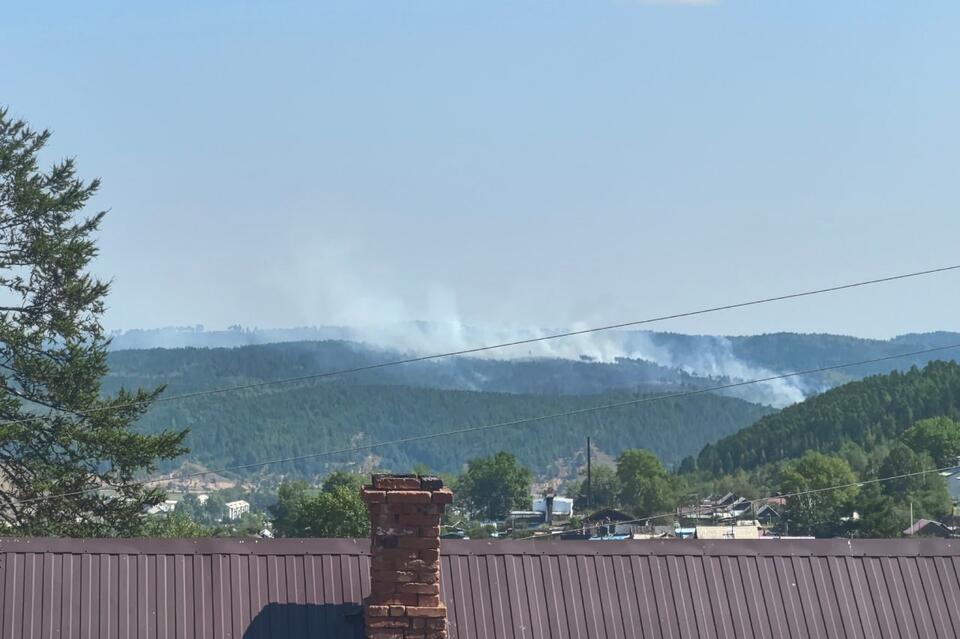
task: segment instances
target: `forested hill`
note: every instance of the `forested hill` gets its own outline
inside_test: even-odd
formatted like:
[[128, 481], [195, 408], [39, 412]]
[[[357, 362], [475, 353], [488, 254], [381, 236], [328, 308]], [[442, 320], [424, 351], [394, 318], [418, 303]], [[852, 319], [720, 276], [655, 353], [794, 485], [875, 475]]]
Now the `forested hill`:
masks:
[[[906, 335], [889, 340], [875, 340], [833, 335], [785, 333], [732, 337], [640, 331], [610, 331], [601, 334], [533, 344], [491, 353], [499, 358], [451, 357], [343, 377], [346, 383], [407, 385], [435, 388], [557, 395], [622, 391], [659, 392], [764, 377], [774, 374], [894, 356], [960, 342], [960, 334], [944, 332]], [[431, 339], [438, 328], [419, 323], [406, 329], [419, 338], [415, 346], [390, 345], [391, 335], [379, 335], [383, 342], [358, 342], [348, 329], [208, 332], [193, 330], [173, 333], [141, 331], [117, 335], [110, 356], [111, 375], [105, 387], [168, 384], [173, 392], [279, 379], [367, 365], [447, 350], [457, 350], [531, 335], [498, 334], [493, 336], [467, 331], [462, 341], [450, 342], [448, 335], [437, 335], [436, 343]], [[892, 359], [735, 389], [727, 393], [754, 402], [782, 407], [844, 383], [869, 375], [921, 366], [934, 359], [951, 359], [959, 350]], [[350, 336], [352, 340], [288, 341], [223, 348], [189, 348], [126, 350], [117, 347], [137, 343], [181, 336], [196, 344], [221, 344], [236, 340], [287, 340], [292, 336], [324, 334]], [[404, 339], [392, 334], [394, 341], [413, 342], [408, 333]]]
[[[249, 463], [519, 419], [628, 400], [637, 395], [615, 394], [557, 397], [334, 383], [271, 387], [263, 390], [211, 395], [154, 405], [137, 427], [150, 432], [167, 427], [192, 429], [186, 443], [192, 450], [184, 459], [215, 467]], [[468, 459], [508, 449], [537, 472], [554, 476], [565, 472], [554, 463], [572, 460], [585, 448], [585, 437], [591, 434], [598, 449], [613, 456], [630, 447], [650, 448], [667, 464], [675, 463], [722, 436], [731, 434], [769, 413], [770, 409], [736, 399], [706, 394], [582, 414], [578, 416], [375, 449], [356, 453], [314, 458], [250, 471], [281, 475], [309, 476], [330, 471], [336, 465], [356, 465], [372, 454], [380, 468], [408, 471], [417, 463], [426, 464], [432, 471], [457, 472]]]
[[[382, 350], [346, 341], [314, 341], [281, 343], [228, 348], [187, 348], [113, 351], [109, 356], [110, 372], [104, 382], [104, 391], [113, 392], [120, 387], [150, 387], [166, 383], [169, 394], [319, 374], [331, 371], [369, 366], [383, 362], [411, 357], [410, 353]], [[592, 394], [621, 390], [648, 392], [661, 392], [707, 385], [711, 380], [692, 376], [680, 370], [641, 360], [623, 359], [608, 363], [552, 358], [517, 360], [497, 360], [458, 357], [440, 359], [366, 371], [339, 378], [343, 383], [404, 385], [445, 389], [476, 390], [529, 394], [570, 395]]]
[[699, 469], [717, 475], [741, 469], [749, 470], [771, 462], [800, 456], [808, 450], [835, 453], [844, 442], [853, 442], [868, 451], [877, 445], [893, 438], [919, 419], [937, 416], [960, 417], [960, 365], [953, 362], [931, 362], [925, 368], [874, 376], [844, 385], [765, 417], [746, 429], [708, 445], [700, 453], [696, 462]]
[[[158, 404], [141, 420], [141, 428], [154, 431], [167, 426], [192, 428], [190, 459], [211, 466], [232, 465], [266, 457], [272, 458], [556, 412], [632, 397], [639, 393], [658, 394], [712, 385], [725, 380], [767, 376], [771, 370], [789, 370], [914, 350], [954, 339], [953, 334], [909, 336], [886, 342], [788, 334], [737, 338], [715, 338], [633, 332], [644, 341], [630, 346], [672, 353], [663, 359], [672, 363], [700, 360], [698, 367], [713, 377], [696, 376], [677, 368], [639, 359], [622, 358], [609, 363], [556, 358], [510, 360], [451, 358], [378, 369], [350, 375]], [[679, 399], [536, 425], [526, 430], [502, 430], [375, 451], [386, 468], [405, 469], [420, 461], [437, 470], [456, 470], [469, 457], [509, 448], [540, 473], [558, 473], [550, 465], [575, 455], [594, 426], [599, 448], [613, 455], [628, 447], [649, 447], [669, 466], [774, 411], [730, 398], [708, 396]], [[118, 388], [167, 386], [166, 396], [310, 375], [402, 358], [404, 353], [341, 341], [275, 343], [234, 348], [123, 350], [111, 352], [103, 392], [113, 394]], [[847, 437], [859, 442], [856, 425], [865, 419], [883, 420], [888, 408], [878, 399], [860, 400], [852, 390], [862, 387], [858, 384], [819, 396], [701, 452], [703, 467], [717, 473], [739, 466], [750, 467], [815, 448], [825, 450]], [[798, 386], [780, 387], [773, 384], [742, 387], [748, 399], [765, 403], [779, 396], [803, 397]], [[297, 465], [292, 472], [305, 475], [328, 470], [328, 459], [316, 459]], [[816, 380], [808, 388], [828, 388], [863, 370], [847, 369], [822, 384]], [[912, 380], [920, 372], [889, 376], [889, 380]], [[833, 433], [835, 415], [849, 432]], [[765, 363], [760, 370], [738, 364], [747, 360]], [[363, 457], [354, 455], [335, 461], [356, 464]], [[773, 369], [779, 353], [788, 364]], [[873, 379], [863, 382], [868, 389], [883, 384]], [[897, 359], [883, 364], [891, 367], [908, 363]], [[808, 378], [792, 378], [790, 383], [808, 383]], [[808, 347], [816, 352], [812, 358], [802, 355]], [[790, 425], [812, 422], [810, 429]], [[914, 407], [916, 418], [926, 414]]]

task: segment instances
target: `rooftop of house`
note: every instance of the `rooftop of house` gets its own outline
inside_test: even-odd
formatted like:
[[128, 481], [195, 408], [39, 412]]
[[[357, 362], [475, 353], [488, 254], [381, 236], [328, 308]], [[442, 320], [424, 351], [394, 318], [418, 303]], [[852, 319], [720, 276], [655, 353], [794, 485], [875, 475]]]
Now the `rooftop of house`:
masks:
[[583, 518], [583, 522], [588, 523], [617, 522], [633, 521], [635, 518], [628, 514], [616, 509], [608, 508], [599, 510]]
[[944, 523], [937, 521], [922, 518], [901, 532], [905, 535], [932, 535], [946, 537], [951, 536], [954, 532], [952, 528]]
[[[884, 540], [616, 541], [442, 541], [441, 599], [446, 603], [450, 638], [641, 637], [649, 630], [658, 636], [690, 637], [705, 636], [918, 636], [957, 637], [960, 626], [960, 541], [943, 539]], [[364, 637], [361, 603], [370, 590], [370, 540], [250, 540], [222, 539], [178, 540], [0, 539], [0, 612], [4, 637], [86, 637], [91, 626], [107, 637], [314, 637]]]

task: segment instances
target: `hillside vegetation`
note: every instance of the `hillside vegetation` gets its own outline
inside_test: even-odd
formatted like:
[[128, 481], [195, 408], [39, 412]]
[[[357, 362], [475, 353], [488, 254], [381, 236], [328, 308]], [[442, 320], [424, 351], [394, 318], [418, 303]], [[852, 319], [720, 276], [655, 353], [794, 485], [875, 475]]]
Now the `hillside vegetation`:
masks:
[[[557, 359], [502, 360], [450, 358], [309, 381], [159, 404], [140, 420], [139, 428], [152, 433], [167, 427], [191, 429], [189, 461], [220, 467], [334, 449], [611, 403], [644, 394], [659, 394], [706, 386], [727, 378], [704, 378], [642, 360], [621, 359], [611, 363]], [[643, 447], [654, 451], [669, 468], [697, 452], [700, 472], [715, 477], [800, 456], [808, 449], [829, 452], [847, 441], [867, 450], [925, 416], [957, 415], [952, 394], [959, 378], [957, 364], [936, 364], [926, 369], [883, 375], [830, 390], [780, 412], [730, 398], [697, 396], [535, 424], [519, 429], [506, 429], [371, 450], [372, 460], [387, 468], [406, 469], [419, 462], [439, 471], [455, 472], [470, 458], [508, 448], [539, 474], [568, 475], [589, 434], [601, 450], [614, 457], [627, 448]], [[196, 348], [113, 351], [110, 355], [110, 373], [103, 382], [103, 392], [167, 384], [165, 396], [308, 375], [384, 362], [403, 355], [345, 341], [296, 342], [213, 349]], [[771, 366], [778, 358], [798, 369], [950, 343], [955, 334], [915, 335], [884, 341], [817, 335], [782, 334], [732, 338], [632, 333], [669, 350], [681, 362], [723, 344], [726, 354]], [[268, 471], [310, 476], [344, 464], [361, 464], [364, 453], [307, 460]], [[832, 383], [840, 383], [857, 368], [835, 375]], [[889, 360], [883, 367], [905, 363]], [[694, 467], [692, 457], [683, 470]]]
[[[783, 373], [898, 355], [959, 342], [960, 334], [936, 333], [907, 335], [889, 340], [869, 340], [845, 336], [786, 333], [732, 337], [615, 330], [582, 342], [537, 344], [491, 352], [504, 360], [481, 357], [452, 357], [366, 371], [340, 378], [347, 384], [394, 384], [434, 388], [551, 395], [581, 395], [620, 391], [657, 393], [687, 388], [700, 388]], [[132, 341], [119, 334], [109, 360], [111, 372], [104, 387], [168, 384], [167, 394], [314, 374], [363, 366], [423, 355], [421, 351], [408, 351], [382, 344], [334, 339], [245, 345], [234, 348], [186, 348], [135, 350], [117, 350], [118, 346]], [[805, 397], [869, 375], [921, 366], [934, 359], [948, 359], [959, 352], [945, 351], [893, 359], [732, 389], [723, 393], [753, 402], [781, 407], [800, 401]], [[200, 344], [222, 342], [214, 337], [249, 339], [283, 338], [287, 333], [237, 331], [219, 333], [191, 332], [183, 334]], [[468, 344], [489, 344], [498, 340], [468, 333]], [[420, 327], [424, 344], [431, 344], [429, 325]], [[565, 358], [558, 357], [552, 346], [564, 346]], [[429, 352], [445, 350], [442, 339]], [[302, 335], [305, 331], [290, 331], [289, 336]], [[602, 352], [603, 360], [593, 359]]]
[[[630, 394], [608, 394], [578, 397], [554, 397], [386, 386], [373, 386], [321, 383], [206, 396], [154, 405], [137, 426], [148, 433], [171, 427], [191, 429], [186, 442], [191, 450], [186, 459], [214, 467], [281, 458], [573, 410], [582, 407], [626, 401], [637, 396]], [[572, 458], [585, 447], [585, 437], [592, 434], [597, 448], [614, 456], [626, 448], [647, 447], [670, 465], [709, 443], [737, 431], [772, 410], [734, 398], [704, 395], [606, 410], [515, 427], [504, 428], [275, 465], [264, 472], [310, 477], [340, 465], [358, 465], [368, 454], [377, 456], [380, 467], [405, 471], [420, 463], [435, 471], [456, 472], [468, 459], [502, 450], [511, 451], [538, 473], [556, 474], [554, 462]]]
[[776, 413], [766, 416], [746, 429], [704, 447], [697, 459], [698, 470], [717, 476], [740, 470], [749, 470], [787, 459], [798, 458], [809, 450], [835, 454], [845, 444], [854, 444], [868, 452], [877, 446], [892, 440], [917, 421], [925, 418], [943, 416], [955, 419], [960, 417], [960, 365], [953, 362], [931, 362], [925, 368], [874, 376], [836, 388]]
[[[109, 357], [110, 372], [105, 381], [106, 389], [166, 384], [168, 394], [311, 375], [337, 370], [356, 368], [411, 357], [410, 353], [378, 349], [363, 344], [341, 341], [315, 341], [282, 343], [226, 348], [186, 348], [113, 351]], [[449, 389], [555, 395], [580, 395], [622, 390], [654, 392], [707, 385], [710, 380], [694, 377], [680, 370], [641, 360], [623, 359], [608, 363], [553, 358], [502, 360], [459, 357], [426, 361], [365, 371], [337, 378], [345, 384], [386, 384]]]

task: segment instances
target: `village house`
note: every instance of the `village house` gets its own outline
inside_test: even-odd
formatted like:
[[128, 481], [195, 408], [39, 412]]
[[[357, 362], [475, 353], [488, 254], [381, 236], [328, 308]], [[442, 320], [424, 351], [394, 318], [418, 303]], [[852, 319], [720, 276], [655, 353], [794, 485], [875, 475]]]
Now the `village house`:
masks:
[[607, 508], [595, 512], [588, 516], [583, 518], [582, 523], [585, 530], [596, 536], [632, 535], [638, 527], [635, 518], [619, 510]]
[[921, 518], [912, 525], [902, 531], [903, 536], [920, 537], [938, 537], [943, 538], [960, 537], [960, 529], [948, 525], [942, 522]]
[[235, 500], [237, 501], [232, 501], [225, 504], [227, 508], [227, 516], [229, 520], [234, 521], [240, 519], [245, 514], [250, 512], [250, 504], [244, 500]]
[[170, 513], [176, 509], [177, 504], [176, 500], [167, 499], [165, 501], [150, 507], [147, 511], [147, 514], [152, 515]]
[[0, 538], [0, 607], [3, 637], [76, 639], [94, 636], [146, 639], [155, 637], [256, 639], [261, 638], [439, 639], [663, 637], [960, 637], [960, 564], [955, 541], [944, 539], [848, 540], [655, 540], [610, 542], [558, 541], [440, 540], [439, 520], [452, 495], [435, 477], [378, 476], [363, 490], [373, 526], [371, 539], [303, 539], [247, 540], [222, 538], [153, 540]]
[[771, 497], [755, 500], [750, 500], [734, 493], [729, 492], [719, 497], [709, 496], [694, 504], [688, 504], [677, 509], [677, 520], [681, 529], [691, 529], [698, 526], [728, 524], [741, 520], [757, 521], [766, 529], [779, 525], [786, 500], [781, 497]]
[[699, 525], [695, 527], [694, 537], [697, 539], [709, 539], [713, 540], [728, 539], [759, 539], [761, 536], [762, 528], [756, 520], [742, 520], [731, 522], [726, 524], [710, 525]]

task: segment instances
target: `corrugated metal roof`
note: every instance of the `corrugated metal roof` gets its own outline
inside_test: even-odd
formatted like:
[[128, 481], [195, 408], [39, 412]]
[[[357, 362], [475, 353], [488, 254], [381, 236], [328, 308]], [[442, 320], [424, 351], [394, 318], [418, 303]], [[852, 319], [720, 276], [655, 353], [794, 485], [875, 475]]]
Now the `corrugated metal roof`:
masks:
[[[442, 596], [449, 609], [450, 636], [465, 639], [510, 638], [769, 637], [960, 637], [960, 555], [957, 540], [919, 540], [853, 541], [824, 540], [561, 542], [443, 541]], [[367, 540], [102, 540], [4, 539], [0, 541], [0, 636], [9, 638], [96, 637], [171, 638], [362, 637], [359, 603], [369, 588]]]

